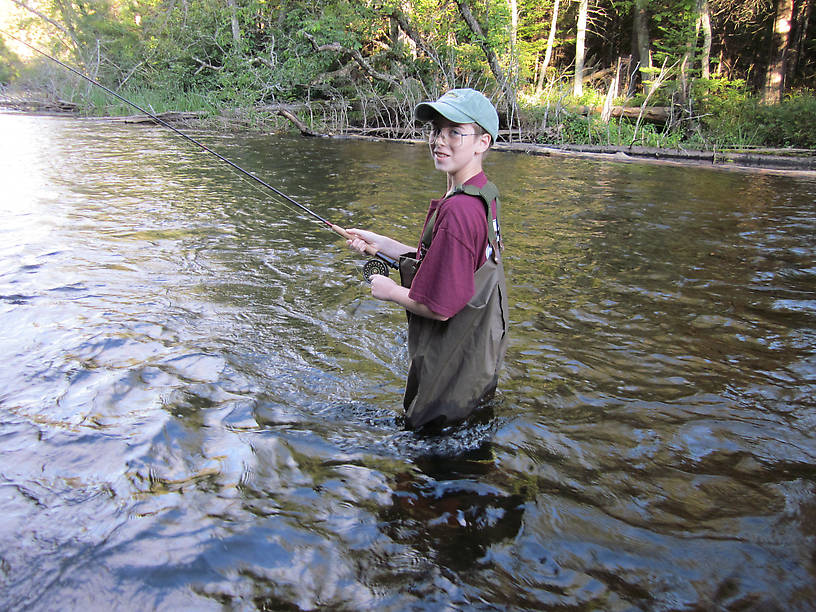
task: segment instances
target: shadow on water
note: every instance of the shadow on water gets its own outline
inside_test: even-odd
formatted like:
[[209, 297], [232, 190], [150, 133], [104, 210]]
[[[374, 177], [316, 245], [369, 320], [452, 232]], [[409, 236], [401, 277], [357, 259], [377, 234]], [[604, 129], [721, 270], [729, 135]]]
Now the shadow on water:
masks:
[[[810, 610], [816, 595], [816, 451], [816, 293], [816, 180], [491, 153], [487, 170], [502, 189], [512, 334], [498, 396], [478, 419], [435, 433], [403, 430], [400, 401], [407, 366], [404, 313], [371, 300], [356, 258], [330, 233], [159, 129], [0, 114], [0, 128], [10, 144], [0, 154], [6, 180], [0, 247], [0, 347], [7, 359], [0, 373], [0, 604], [6, 609], [321, 609]], [[419, 146], [204, 133], [209, 145], [342, 226], [369, 227], [413, 242], [427, 201], [441, 186]]]

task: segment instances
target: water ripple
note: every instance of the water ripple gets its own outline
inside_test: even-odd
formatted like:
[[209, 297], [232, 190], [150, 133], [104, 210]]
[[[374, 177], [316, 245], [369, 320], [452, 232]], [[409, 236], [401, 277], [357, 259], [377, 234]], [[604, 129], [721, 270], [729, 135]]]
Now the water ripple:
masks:
[[[816, 355], [813, 181], [760, 175], [492, 154], [487, 169], [501, 187], [513, 334], [497, 397], [468, 423], [419, 434], [403, 429], [401, 395], [407, 361], [404, 313], [374, 302], [359, 275], [359, 261], [335, 236], [157, 127], [0, 114], [0, 129], [13, 145], [0, 152], [6, 187], [0, 245], [0, 414], [0, 606], [10, 609], [115, 608], [134, 609], [645, 609], [809, 609], [813, 588], [816, 511]], [[197, 135], [298, 199], [345, 225], [400, 232], [409, 243], [425, 215], [421, 201], [441, 188], [419, 146], [204, 133]]]

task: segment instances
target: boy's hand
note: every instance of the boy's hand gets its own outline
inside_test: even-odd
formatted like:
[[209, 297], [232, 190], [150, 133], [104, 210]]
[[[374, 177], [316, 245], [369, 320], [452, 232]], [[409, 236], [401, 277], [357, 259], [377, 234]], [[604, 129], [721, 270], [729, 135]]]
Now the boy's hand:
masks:
[[409, 297], [409, 289], [401, 286], [393, 280], [381, 275], [375, 274], [371, 276], [371, 292], [373, 297], [381, 300], [393, 302], [402, 306], [411, 312], [420, 316], [441, 321], [447, 321], [449, 317], [437, 314], [423, 304], [415, 301]]
[[394, 301], [394, 289], [400, 287], [396, 282], [388, 277], [377, 274], [371, 275], [371, 293], [374, 298], [387, 301]]
[[383, 237], [373, 232], [353, 228], [345, 230], [354, 237], [353, 239], [347, 240], [347, 244], [350, 248], [363, 254], [366, 254], [366, 247], [374, 247], [375, 251], [380, 251], [381, 247], [380, 243], [383, 241]]

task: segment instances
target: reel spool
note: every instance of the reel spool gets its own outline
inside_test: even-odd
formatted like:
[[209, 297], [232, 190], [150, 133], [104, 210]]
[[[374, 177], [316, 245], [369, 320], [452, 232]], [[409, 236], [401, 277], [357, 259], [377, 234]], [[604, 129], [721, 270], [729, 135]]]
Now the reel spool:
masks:
[[372, 275], [377, 274], [388, 277], [388, 267], [386, 263], [379, 259], [371, 259], [364, 264], [362, 270], [363, 276], [366, 282], [370, 283]]

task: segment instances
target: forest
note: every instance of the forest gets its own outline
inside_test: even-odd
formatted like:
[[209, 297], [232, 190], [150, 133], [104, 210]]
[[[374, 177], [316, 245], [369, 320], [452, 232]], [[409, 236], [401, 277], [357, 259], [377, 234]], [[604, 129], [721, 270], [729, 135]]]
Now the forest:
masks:
[[812, 0], [79, 0], [0, 0], [4, 35], [0, 41], [0, 82], [7, 100], [26, 95], [51, 99], [88, 114], [116, 115], [133, 111], [41, 56], [30, 54], [13, 36], [50, 53], [117, 92], [154, 110], [194, 113], [232, 126], [296, 128], [305, 133], [357, 133], [403, 138], [419, 135], [411, 117], [414, 105], [454, 87], [473, 87], [484, 91], [500, 109], [502, 141], [697, 148], [736, 147], [816, 148], [816, 41]]

